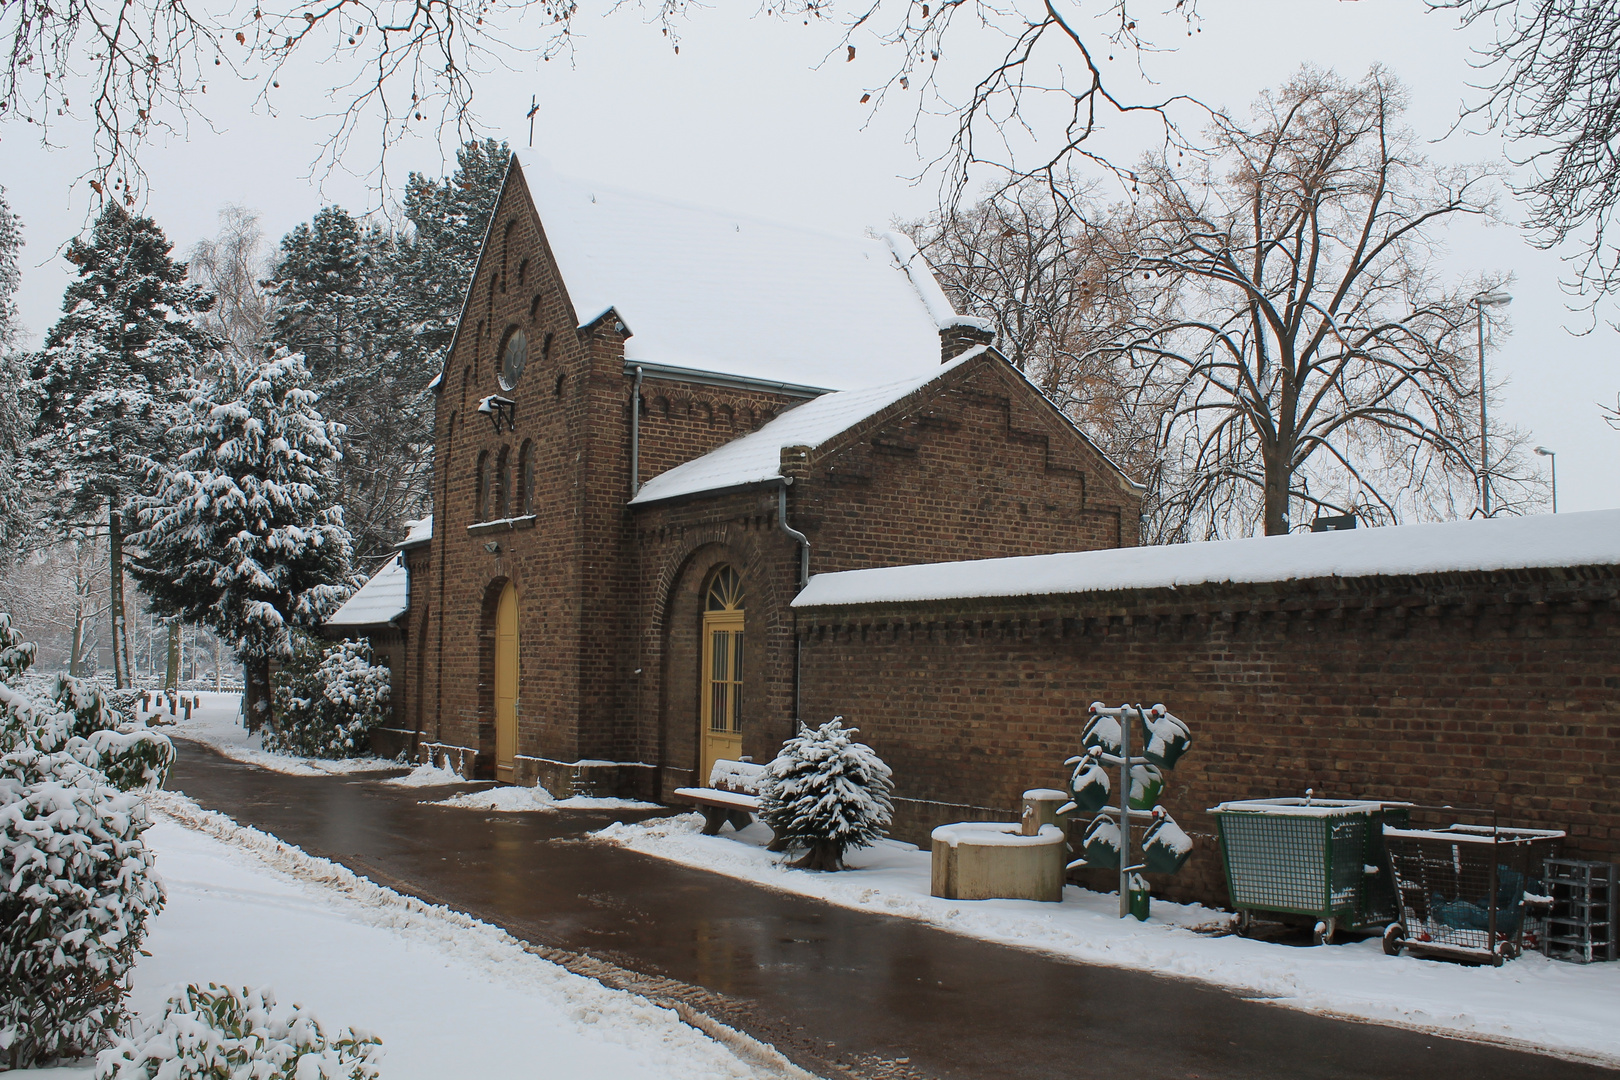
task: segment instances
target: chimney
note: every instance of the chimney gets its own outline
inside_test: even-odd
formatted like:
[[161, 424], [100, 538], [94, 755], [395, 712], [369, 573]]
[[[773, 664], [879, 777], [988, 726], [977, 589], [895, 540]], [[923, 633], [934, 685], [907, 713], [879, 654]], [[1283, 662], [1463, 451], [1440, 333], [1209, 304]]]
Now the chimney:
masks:
[[985, 325], [986, 320], [959, 317], [957, 321], [940, 329], [939, 334], [941, 342], [942, 363], [947, 363], [973, 348], [991, 344], [995, 337], [994, 330]]

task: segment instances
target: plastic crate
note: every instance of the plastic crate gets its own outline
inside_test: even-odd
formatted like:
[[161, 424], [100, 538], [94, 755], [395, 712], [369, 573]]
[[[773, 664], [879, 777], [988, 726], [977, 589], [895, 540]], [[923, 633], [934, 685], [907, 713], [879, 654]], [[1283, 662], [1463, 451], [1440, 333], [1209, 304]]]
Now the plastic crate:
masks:
[[1396, 916], [1395, 895], [1384, 868], [1382, 825], [1404, 825], [1408, 819], [1405, 804], [1374, 801], [1285, 798], [1223, 803], [1210, 811], [1216, 818], [1231, 903], [1244, 915], [1242, 926], [1256, 912], [1313, 916], [1323, 925], [1322, 938], [1330, 938], [1336, 929], [1380, 928]]
[[1544, 882], [1552, 903], [1542, 944], [1544, 952], [1551, 958], [1579, 963], [1617, 960], [1617, 926], [1620, 922], [1620, 867], [1606, 863], [1548, 857], [1544, 864]]

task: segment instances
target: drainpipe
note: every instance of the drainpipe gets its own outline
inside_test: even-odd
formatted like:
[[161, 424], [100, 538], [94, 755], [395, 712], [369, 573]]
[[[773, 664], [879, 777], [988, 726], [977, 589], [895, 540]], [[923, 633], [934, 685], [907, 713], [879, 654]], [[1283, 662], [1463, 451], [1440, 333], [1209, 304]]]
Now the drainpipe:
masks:
[[643, 369], [639, 365], [634, 368], [635, 373], [632, 406], [633, 415], [631, 436], [630, 487], [630, 497], [634, 498], [639, 490], [639, 427], [641, 390], [643, 379]]
[[[801, 590], [808, 584], [810, 548], [809, 540], [805, 535], [789, 525], [787, 517], [787, 488], [793, 483], [793, 477], [784, 477], [779, 489], [779, 503], [778, 522], [780, 529], [797, 543], [800, 556], [799, 586]], [[802, 660], [802, 639], [795, 628], [795, 651], [793, 707], [795, 727], [801, 723], [800, 701]]]

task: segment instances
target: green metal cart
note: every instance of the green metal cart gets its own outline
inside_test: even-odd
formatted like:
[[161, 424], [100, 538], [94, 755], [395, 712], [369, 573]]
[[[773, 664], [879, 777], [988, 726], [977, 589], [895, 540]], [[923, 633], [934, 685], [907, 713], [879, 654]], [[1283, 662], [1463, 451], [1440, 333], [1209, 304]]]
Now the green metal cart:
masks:
[[1307, 797], [1226, 802], [1210, 810], [1216, 818], [1230, 899], [1239, 914], [1238, 933], [1248, 934], [1258, 913], [1315, 917], [1316, 942], [1328, 943], [1339, 930], [1382, 929], [1400, 914], [1393, 885], [1389, 880], [1382, 831], [1384, 824], [1400, 827], [1407, 825], [1409, 804], [1385, 801], [1316, 799]]

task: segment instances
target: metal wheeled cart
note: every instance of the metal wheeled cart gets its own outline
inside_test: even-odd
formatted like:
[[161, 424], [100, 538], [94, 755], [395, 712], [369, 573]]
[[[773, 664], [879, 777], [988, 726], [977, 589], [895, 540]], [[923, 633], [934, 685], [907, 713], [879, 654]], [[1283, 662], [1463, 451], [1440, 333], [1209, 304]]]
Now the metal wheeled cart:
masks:
[[1407, 804], [1383, 801], [1318, 799], [1309, 797], [1226, 802], [1209, 811], [1216, 817], [1229, 895], [1239, 914], [1238, 933], [1248, 934], [1260, 914], [1314, 917], [1317, 943], [1329, 943], [1337, 932], [1384, 927], [1395, 915], [1395, 900], [1383, 858], [1382, 827], [1386, 824], [1407, 825]]
[[1384, 931], [1384, 949], [1393, 956], [1404, 948], [1419, 955], [1496, 965], [1521, 955], [1527, 923], [1543, 918], [1551, 902], [1544, 897], [1540, 877], [1545, 860], [1553, 855], [1564, 832], [1459, 824], [1430, 828], [1403, 828], [1388, 824], [1382, 830], [1391, 876], [1396, 888], [1400, 914]]

